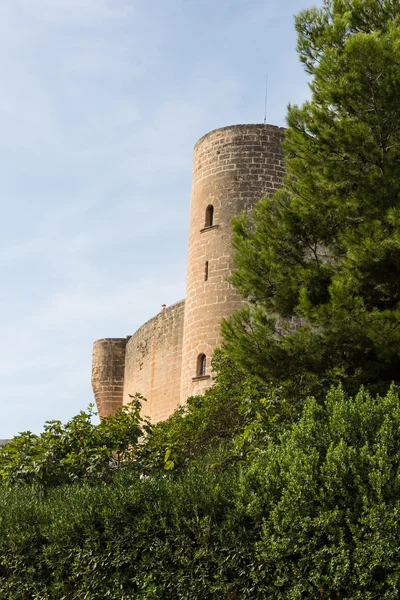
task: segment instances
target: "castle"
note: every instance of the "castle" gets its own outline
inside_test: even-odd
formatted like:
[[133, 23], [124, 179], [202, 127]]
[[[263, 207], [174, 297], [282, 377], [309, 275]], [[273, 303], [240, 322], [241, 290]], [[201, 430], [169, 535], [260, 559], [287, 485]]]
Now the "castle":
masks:
[[266, 193], [274, 193], [280, 186], [285, 172], [281, 145], [285, 129], [270, 125], [235, 125], [214, 130], [202, 137], [194, 146], [186, 290], [186, 298], [164, 309], [144, 324], [131, 336], [124, 338], [109, 338], [96, 341], [93, 348], [92, 385], [99, 415], [103, 417], [113, 413], [120, 407], [130, 401], [129, 395], [140, 393], [148, 400], [144, 412], [155, 422], [165, 419], [190, 396], [200, 394], [212, 384], [211, 359], [214, 349], [221, 344], [220, 320], [228, 315], [243, 302], [227, 280], [233, 268], [232, 251], [232, 218], [244, 211], [248, 212]]

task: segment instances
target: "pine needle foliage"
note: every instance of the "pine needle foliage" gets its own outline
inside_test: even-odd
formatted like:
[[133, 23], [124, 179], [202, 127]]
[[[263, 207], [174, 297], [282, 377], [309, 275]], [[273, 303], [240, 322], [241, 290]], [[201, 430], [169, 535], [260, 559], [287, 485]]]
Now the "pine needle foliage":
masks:
[[288, 127], [284, 143], [287, 173], [282, 189], [272, 197], [263, 198], [251, 216], [237, 218], [234, 224], [235, 270], [231, 280], [248, 304], [222, 325], [228, 354], [247, 371], [266, 381], [281, 382], [298, 398], [342, 381], [345, 388], [354, 392], [363, 384], [374, 390], [385, 389], [400, 378], [400, 3], [396, 0], [325, 0], [323, 7], [303, 11], [296, 19], [299, 56], [311, 78], [312, 99], [301, 106], [288, 106]]

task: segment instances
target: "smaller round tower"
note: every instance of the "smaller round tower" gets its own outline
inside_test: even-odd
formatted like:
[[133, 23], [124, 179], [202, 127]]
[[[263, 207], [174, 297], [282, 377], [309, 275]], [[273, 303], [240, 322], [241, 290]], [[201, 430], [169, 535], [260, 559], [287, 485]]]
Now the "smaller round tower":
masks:
[[241, 303], [241, 299], [226, 279], [233, 270], [232, 249], [232, 218], [244, 211], [248, 211], [267, 193], [274, 193], [280, 186], [285, 172], [281, 145], [285, 129], [270, 125], [236, 125], [215, 130], [202, 137], [194, 147], [192, 187], [189, 234], [187, 281], [182, 355], [181, 404], [191, 395], [201, 394], [212, 383], [211, 372], [211, 359], [213, 352], [221, 343], [220, 327], [222, 319], [230, 315]]
[[123, 405], [123, 393], [125, 362], [126, 338], [107, 338], [98, 340], [94, 344], [93, 348], [92, 369], [92, 385], [98, 412], [100, 418], [113, 414]]

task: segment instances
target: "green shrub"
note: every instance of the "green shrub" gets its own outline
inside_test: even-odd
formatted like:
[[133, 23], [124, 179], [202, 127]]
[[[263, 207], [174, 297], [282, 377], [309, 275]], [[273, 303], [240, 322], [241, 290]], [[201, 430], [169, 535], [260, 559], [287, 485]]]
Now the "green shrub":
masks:
[[297, 423], [241, 462], [226, 460], [226, 450], [220, 447], [209, 451], [204, 460], [191, 461], [187, 468], [174, 474], [168, 471], [140, 478], [135, 471], [115, 471], [109, 483], [77, 483], [52, 487], [18, 485], [0, 488], [0, 599], [31, 600], [99, 599], [170, 600], [272, 600], [325, 597], [347, 599], [399, 598], [400, 566], [398, 558], [400, 543], [400, 406], [398, 389], [393, 387], [384, 398], [373, 398], [363, 390], [354, 398], [348, 398], [341, 388], [331, 390], [323, 404], [310, 399]]
[[142, 466], [140, 459], [141, 451], [141, 439], [152, 430], [148, 421], [140, 416], [142, 397], [136, 396], [131, 403], [123, 407], [114, 414], [104, 418], [99, 425], [93, 423], [92, 418], [94, 414], [92, 404], [87, 412], [82, 411], [65, 424], [58, 421], [50, 421], [45, 424], [43, 433], [35, 435], [28, 431], [19, 434], [4, 446], [0, 448], [0, 479], [9, 484], [24, 483], [40, 484], [46, 487], [85, 480], [94, 483], [109, 480], [116, 469], [133, 469], [140, 473]]
[[341, 388], [330, 391], [325, 405], [321, 406], [314, 400], [309, 400], [299, 423], [283, 436], [281, 445], [274, 444], [258, 457], [245, 475], [243, 483], [244, 504], [249, 515], [260, 524], [261, 535], [254, 550], [259, 565], [253, 576], [261, 597], [283, 599], [327, 597], [349, 599], [398, 598], [400, 590], [400, 569], [398, 549], [400, 545], [400, 527], [398, 519], [400, 508], [400, 407], [398, 389], [393, 387], [385, 398], [373, 398], [363, 390], [354, 398], [348, 398]]

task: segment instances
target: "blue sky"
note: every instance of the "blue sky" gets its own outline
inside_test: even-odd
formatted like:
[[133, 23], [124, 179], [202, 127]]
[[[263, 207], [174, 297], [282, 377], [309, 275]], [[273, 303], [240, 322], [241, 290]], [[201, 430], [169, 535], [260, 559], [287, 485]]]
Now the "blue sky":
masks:
[[287, 103], [302, 103], [309, 95], [306, 78], [296, 54], [293, 15], [317, 2], [298, 0], [3, 0], [0, 7], [0, 39], [2, 92], [0, 98], [0, 187], [2, 210], [0, 225], [1, 310], [0, 383], [1, 413], [0, 438], [8, 438], [23, 430], [39, 432], [47, 419], [67, 420], [93, 401], [90, 382], [92, 342], [101, 337], [125, 337], [160, 310], [162, 303], [170, 304], [184, 297], [192, 151], [193, 145], [206, 131], [229, 124], [263, 122], [265, 71], [269, 78], [268, 122], [284, 126]]

